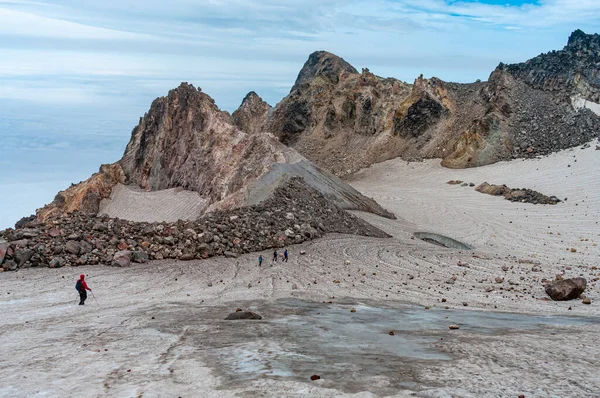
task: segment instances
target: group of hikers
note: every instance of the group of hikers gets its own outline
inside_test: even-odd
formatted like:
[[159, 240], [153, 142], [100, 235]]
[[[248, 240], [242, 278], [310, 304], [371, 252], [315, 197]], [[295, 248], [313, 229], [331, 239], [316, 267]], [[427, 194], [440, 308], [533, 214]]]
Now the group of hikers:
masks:
[[[288, 260], [288, 251], [289, 250], [285, 249], [282, 256], [282, 262], [287, 262]], [[279, 255], [278, 251], [276, 250], [275, 249], [273, 253], [273, 257], [272, 261], [274, 262], [277, 262]], [[261, 266], [263, 261], [263, 256], [261, 255], [259, 255], [258, 260], [258, 265]]]
[[[79, 293], [80, 299], [79, 305], [84, 305], [87, 298], [87, 291], [92, 291], [87, 284], [85, 280], [85, 275], [82, 273], [76, 283], [76, 289]], [[286, 263], [288, 260], [288, 251], [286, 248], [283, 253], [281, 261]], [[273, 256], [273, 262], [277, 262], [279, 255], [278, 251], [274, 249]], [[263, 261], [263, 256], [259, 254], [258, 261], [258, 265], [261, 266]]]

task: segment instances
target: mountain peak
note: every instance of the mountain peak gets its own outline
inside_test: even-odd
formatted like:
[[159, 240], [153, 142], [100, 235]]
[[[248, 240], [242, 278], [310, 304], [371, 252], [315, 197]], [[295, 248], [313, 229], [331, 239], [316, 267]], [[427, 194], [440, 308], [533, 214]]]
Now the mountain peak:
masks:
[[568, 40], [568, 43], [565, 49], [574, 48], [589, 48], [600, 47], [600, 35], [596, 34], [587, 34], [580, 29], [577, 29], [571, 34]]
[[311, 54], [301, 70], [292, 89], [292, 91], [307, 83], [318, 76], [324, 78], [332, 83], [336, 84], [339, 80], [339, 76], [343, 73], [350, 73], [355, 74], [359, 73], [356, 69], [342, 58], [336, 55], [326, 51], [316, 51]]
[[232, 118], [233, 122], [239, 129], [248, 134], [254, 134], [262, 131], [263, 124], [266, 119], [271, 106], [261, 98], [258, 94], [251, 90], [244, 98], [239, 108], [233, 113]]

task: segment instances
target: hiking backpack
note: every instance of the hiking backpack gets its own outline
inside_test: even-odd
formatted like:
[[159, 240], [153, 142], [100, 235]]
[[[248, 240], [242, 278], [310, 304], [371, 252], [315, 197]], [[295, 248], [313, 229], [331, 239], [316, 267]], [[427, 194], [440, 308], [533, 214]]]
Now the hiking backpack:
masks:
[[78, 280], [75, 287], [77, 291], [80, 291], [82, 286], [81, 285], [81, 280]]

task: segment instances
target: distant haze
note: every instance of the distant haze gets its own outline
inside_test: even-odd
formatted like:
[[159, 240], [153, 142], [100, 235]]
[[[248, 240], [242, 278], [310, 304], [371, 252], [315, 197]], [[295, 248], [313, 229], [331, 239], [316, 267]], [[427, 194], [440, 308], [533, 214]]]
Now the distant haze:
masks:
[[343, 57], [357, 68], [367, 67], [375, 74], [394, 77], [410, 82], [420, 74], [461, 82], [486, 79], [499, 62], [520, 62], [546, 51], [562, 49], [571, 31], [580, 28], [591, 34], [600, 24], [600, 2], [587, 0], [555, 0], [533, 1], [501, 0], [472, 1], [420, 0], [300, 0], [284, 2], [277, 0], [175, 0], [167, 2], [155, 0], [107, 1], [77, 0], [0, 0], [0, 196], [0, 228], [5, 228], [52, 200], [58, 191], [87, 178], [102, 164], [120, 159], [133, 128], [155, 97], [164, 95], [183, 80], [203, 88], [223, 110], [233, 111], [248, 91], [253, 90], [273, 106], [288, 93], [302, 65], [312, 51], [324, 49]]

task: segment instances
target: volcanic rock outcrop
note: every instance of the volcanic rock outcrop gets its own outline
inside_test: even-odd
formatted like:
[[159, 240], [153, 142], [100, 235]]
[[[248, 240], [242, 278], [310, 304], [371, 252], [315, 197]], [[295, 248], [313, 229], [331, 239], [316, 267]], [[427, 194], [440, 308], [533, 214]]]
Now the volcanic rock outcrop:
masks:
[[[182, 83], [178, 88], [170, 91], [167, 97], [158, 97], [133, 131], [122, 159], [111, 165], [103, 165], [100, 171], [87, 180], [59, 193], [51, 204], [38, 211], [37, 218], [41, 221], [76, 210], [92, 214], [100, 212], [112, 216], [124, 217], [133, 221], [173, 221], [177, 219], [192, 220], [207, 212], [234, 208], [257, 203], [268, 198], [265, 192], [272, 193], [276, 187], [294, 176], [302, 177], [311, 186], [341, 208], [367, 211], [387, 217], [395, 217], [373, 201], [365, 197], [338, 178], [312, 164], [291, 148], [285, 146], [273, 135], [263, 132], [251, 123], [268, 111], [268, 105], [251, 93], [245, 100], [240, 110], [232, 116], [219, 110], [213, 99], [190, 84]], [[237, 128], [233, 121], [252, 131], [249, 135]]]
[[[444, 166], [455, 168], [473, 167], [515, 158], [532, 157], [583, 144], [598, 136], [600, 129], [600, 36], [586, 34], [579, 30], [573, 33], [564, 49], [547, 53], [521, 64], [510, 65], [500, 64], [487, 81], [468, 84], [448, 83], [436, 78], [424, 79], [421, 75], [412, 85], [395, 79], [376, 76], [365, 69], [360, 73], [343, 59], [324, 51], [312, 53], [301, 71], [290, 93], [275, 108], [253, 113], [252, 123], [240, 122], [237, 126], [251, 134], [260, 126], [318, 165], [339, 176], [347, 175], [371, 164], [400, 156], [408, 160], [436, 157], [442, 158]], [[261, 121], [256, 117], [259, 113], [267, 116]], [[244, 103], [238, 113], [246, 114]]]

